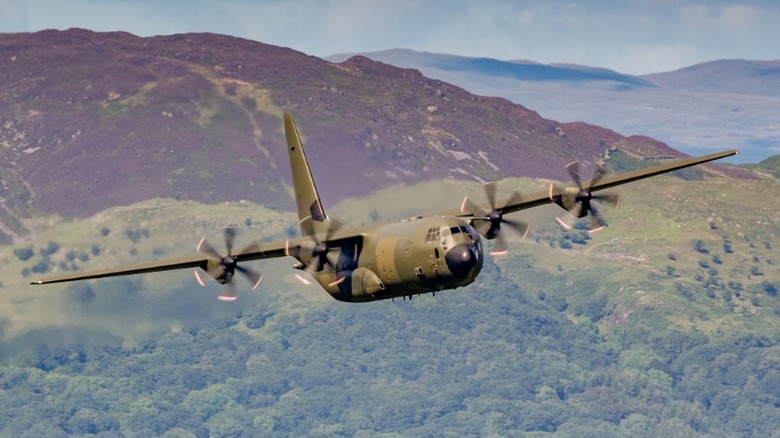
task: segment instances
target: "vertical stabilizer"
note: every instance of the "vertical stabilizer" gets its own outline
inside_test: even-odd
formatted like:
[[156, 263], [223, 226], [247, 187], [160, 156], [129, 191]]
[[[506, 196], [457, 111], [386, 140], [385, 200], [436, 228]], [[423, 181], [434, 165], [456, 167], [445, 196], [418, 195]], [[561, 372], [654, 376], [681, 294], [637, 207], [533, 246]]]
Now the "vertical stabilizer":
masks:
[[313, 179], [310, 170], [299, 134], [291, 114], [285, 112], [284, 121], [293, 183], [301, 231], [302, 235], [310, 235], [327, 232], [329, 224], [329, 220], [324, 210]]

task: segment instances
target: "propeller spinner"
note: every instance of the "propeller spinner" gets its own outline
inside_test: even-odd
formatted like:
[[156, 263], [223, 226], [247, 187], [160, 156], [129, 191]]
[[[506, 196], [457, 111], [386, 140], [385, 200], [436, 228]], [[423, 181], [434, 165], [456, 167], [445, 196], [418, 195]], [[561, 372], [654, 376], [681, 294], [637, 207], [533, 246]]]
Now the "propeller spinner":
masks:
[[593, 200], [604, 202], [617, 208], [620, 201], [620, 195], [616, 193], [593, 194], [591, 188], [598, 184], [605, 174], [604, 166], [599, 166], [594, 172], [588, 185], [583, 185], [579, 169], [579, 161], [574, 161], [565, 167], [577, 188], [576, 192], [559, 188], [553, 183], [550, 187], [550, 199], [557, 204], [568, 211], [573, 218], [564, 219], [556, 216], [556, 221], [567, 229], [572, 229], [574, 220], [587, 217], [591, 223], [588, 232], [594, 232], [603, 229], [607, 224], [592, 202]]
[[[479, 233], [485, 238], [489, 240], [496, 239], [491, 254], [496, 255], [504, 254], [508, 252], [508, 246], [504, 234], [500, 233], [502, 224], [508, 226], [508, 228], [523, 238], [527, 237], [530, 227], [526, 222], [505, 219], [503, 216], [503, 208], [497, 208], [496, 200], [497, 186], [496, 182], [489, 182], [484, 185], [485, 194], [489, 204], [490, 211], [486, 211], [472, 202], [466, 196], [461, 207], [461, 211], [471, 211], [474, 215], [471, 220], [472, 224]], [[505, 205], [510, 205], [521, 203], [524, 199], [523, 195], [515, 191]]]
[[[255, 248], [257, 244], [252, 244], [235, 254], [233, 254], [233, 248], [237, 230], [235, 227], [228, 227], [224, 229], [224, 238], [227, 255], [223, 256], [210, 245], [205, 237], [201, 239], [197, 248], [198, 252], [208, 255], [208, 261], [205, 270], [208, 275], [224, 286], [223, 292], [217, 297], [221, 301], [233, 301], [237, 299], [236, 288], [233, 281], [236, 271], [240, 272], [251, 284], [253, 290], [259, 286], [263, 278], [262, 274], [238, 265], [241, 255]], [[205, 281], [196, 269], [195, 275], [199, 283], [205, 287]]]

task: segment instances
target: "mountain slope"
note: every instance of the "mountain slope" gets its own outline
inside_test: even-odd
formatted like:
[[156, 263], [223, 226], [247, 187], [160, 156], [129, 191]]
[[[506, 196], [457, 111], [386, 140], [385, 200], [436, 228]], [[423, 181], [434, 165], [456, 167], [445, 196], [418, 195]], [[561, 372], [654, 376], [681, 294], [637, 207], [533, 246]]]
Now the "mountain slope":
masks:
[[[267, 278], [256, 292], [241, 282], [240, 300], [229, 305], [215, 301], [220, 285], [199, 288], [190, 272], [172, 272], [37, 288], [23, 285], [19, 273], [50, 257], [54, 268], [89, 269], [189, 253], [202, 232], [214, 235], [225, 221], [247, 218], [238, 241], [280, 233], [297, 218], [248, 203], [210, 205], [162, 200], [108, 210], [85, 220], [38, 219], [30, 244], [34, 257], [23, 261], [9, 252], [0, 267], [3, 277], [0, 350], [0, 435], [17, 436], [119, 435], [170, 436], [278, 436], [481, 435], [558, 437], [565, 436], [770, 436], [778, 427], [778, 327], [780, 275], [773, 269], [779, 229], [775, 208], [754, 193], [773, 199], [780, 195], [780, 187], [775, 180], [746, 181], [722, 177], [692, 182], [666, 176], [624, 187], [624, 207], [604, 210], [611, 226], [591, 236], [582, 229], [566, 232], [556, 225], [536, 228], [505, 257], [488, 257], [478, 281], [465, 288], [403, 300], [356, 305], [334, 301], [319, 288], [298, 283], [288, 260], [255, 262]], [[329, 210], [353, 224], [396, 217], [408, 209], [458, 202], [461, 182], [437, 181], [415, 186], [387, 188], [366, 199], [350, 199]], [[528, 214], [541, 214], [547, 225], [560, 209], [550, 206], [514, 216], [534, 221]], [[531, 189], [543, 180], [502, 181], [502, 187]], [[61, 245], [56, 254], [43, 256], [40, 250], [53, 244]], [[481, 193], [480, 185], [466, 184], [469, 194]], [[137, 241], [126, 231], [146, 228]], [[67, 263], [67, 254], [79, 255]]]
[[758, 172], [769, 175], [776, 179], [780, 179], [780, 155], [774, 155], [756, 164], [750, 165], [746, 165], [745, 167], [755, 172]]
[[291, 50], [221, 35], [191, 34], [142, 38], [125, 33], [101, 33], [72, 29], [0, 36], [0, 141], [2, 148], [2, 172], [7, 188], [10, 208], [21, 214], [40, 211], [83, 217], [114, 205], [124, 205], [155, 197], [192, 199], [210, 203], [241, 198], [284, 208], [289, 206], [287, 159], [284, 150], [280, 117], [285, 110], [295, 114], [308, 147], [307, 151], [322, 194], [332, 202], [347, 196], [363, 195], [390, 184], [446, 177], [489, 180], [512, 176], [564, 178], [563, 165], [575, 158], [592, 161], [614, 146], [633, 156], [675, 156], [679, 154], [662, 143], [644, 137], [626, 138], [610, 130], [582, 123], [564, 124], [542, 118], [535, 112], [504, 99], [475, 96], [456, 86], [424, 77], [419, 71], [398, 68], [357, 56], [338, 65]]
[[[637, 77], [597, 68], [565, 65], [542, 65], [522, 60], [523, 67], [517, 67], [510, 61], [489, 60], [404, 50], [389, 50], [362, 54], [372, 59], [408, 68], [418, 68], [427, 76], [450, 82], [477, 94], [503, 97], [536, 110], [545, 117], [566, 121], [582, 121], [608, 127], [624, 134], [644, 134], [665, 142], [675, 148], [691, 154], [698, 154], [703, 149], [739, 148], [742, 152], [738, 161], [745, 163], [760, 161], [775, 151], [780, 143], [780, 128], [775, 121], [775, 116], [780, 110], [779, 86], [780, 66], [777, 61], [724, 60], [701, 64], [676, 71]], [[506, 74], [505, 70], [520, 71], [524, 68], [532, 68], [544, 74]], [[349, 55], [327, 57], [333, 60], [344, 59]], [[489, 69], [483, 65], [499, 65], [504, 67]]]

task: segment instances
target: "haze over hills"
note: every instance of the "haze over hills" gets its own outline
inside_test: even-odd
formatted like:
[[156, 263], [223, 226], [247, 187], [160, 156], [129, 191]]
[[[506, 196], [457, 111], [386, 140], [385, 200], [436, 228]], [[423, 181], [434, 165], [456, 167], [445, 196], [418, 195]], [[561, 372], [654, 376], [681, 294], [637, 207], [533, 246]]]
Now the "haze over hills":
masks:
[[[686, 153], [697, 154], [706, 149], [740, 148], [740, 162], [757, 162], [780, 151], [780, 129], [775, 116], [780, 110], [780, 61], [720, 60], [688, 67], [677, 71], [638, 76], [627, 75], [601, 68], [562, 64], [543, 65], [529, 61], [506, 61], [417, 52], [399, 49], [361, 54], [373, 59], [402, 67], [418, 69], [427, 76], [453, 83], [477, 94], [503, 97], [536, 110], [544, 117], [565, 121], [582, 121], [607, 127], [625, 135], [641, 133], [660, 140]], [[337, 62], [352, 55], [333, 55], [326, 59]]]
[[[5, 211], [27, 214], [37, 211], [83, 217], [115, 205], [125, 205], [156, 197], [191, 199], [209, 203], [241, 199], [284, 208], [290, 205], [287, 164], [280, 117], [285, 110], [294, 113], [308, 147], [307, 151], [322, 194], [334, 202], [344, 197], [364, 195], [393, 183], [412, 183], [435, 178], [463, 178], [477, 182], [516, 176], [566, 179], [563, 166], [574, 158], [592, 162], [613, 147], [633, 157], [668, 157], [680, 154], [666, 145], [645, 136], [625, 137], [605, 128], [581, 123], [562, 123], [542, 118], [532, 110], [501, 98], [481, 97], [439, 80], [426, 78], [421, 73], [356, 56], [338, 65], [288, 49], [222, 35], [190, 34], [142, 38], [126, 33], [102, 33], [72, 30], [0, 35], [0, 137]], [[590, 77], [606, 73], [592, 70], [581, 74]]]

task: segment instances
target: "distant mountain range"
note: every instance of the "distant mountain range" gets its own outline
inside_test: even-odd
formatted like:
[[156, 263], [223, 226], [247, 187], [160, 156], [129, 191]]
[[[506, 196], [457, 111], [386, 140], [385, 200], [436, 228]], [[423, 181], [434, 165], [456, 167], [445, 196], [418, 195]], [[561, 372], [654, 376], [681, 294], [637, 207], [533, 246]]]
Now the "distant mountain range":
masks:
[[[503, 61], [485, 58], [472, 58], [399, 49], [360, 54], [372, 59], [401, 67], [418, 69], [427, 76], [449, 82], [481, 95], [500, 96], [538, 111], [542, 116], [561, 121], [582, 121], [608, 127], [625, 135], [640, 134], [651, 136], [687, 153], [696, 154], [704, 148], [717, 149], [736, 147], [741, 149], [740, 161], [755, 162], [780, 152], [780, 124], [776, 123], [780, 110], [780, 61], [721, 60], [696, 65], [671, 72], [637, 76], [626, 75], [607, 69], [565, 64], [545, 65], [528, 61]], [[328, 56], [330, 61], [339, 62], [355, 54]]]
[[[45, 212], [81, 218], [115, 205], [126, 205], [155, 197], [190, 199], [208, 203], [244, 199], [285, 209], [292, 207], [281, 117], [286, 110], [296, 115], [321, 192], [328, 202], [369, 193], [392, 184], [416, 182], [436, 178], [461, 178], [480, 181], [519, 176], [565, 179], [564, 164], [576, 158], [591, 163], [614, 147], [635, 158], [679, 156], [679, 152], [647, 136], [625, 137], [610, 130], [585, 123], [562, 123], [540, 117], [536, 112], [502, 98], [483, 97], [411, 69], [400, 68], [358, 56], [337, 64], [288, 49], [222, 35], [188, 34], [142, 38], [126, 33], [104, 33], [72, 29], [0, 35], [0, 174], [2, 178], [0, 220], [13, 229], [11, 216]], [[628, 87], [651, 88], [642, 80], [594, 69], [559, 68], [561, 72], [590, 79], [606, 75]]]
[[552, 64], [548, 65], [526, 60], [503, 61], [491, 58], [476, 58], [426, 52], [421, 52], [405, 49], [393, 49], [383, 51], [333, 55], [325, 58], [333, 62], [342, 62], [353, 56], [364, 56], [382, 62], [406, 68], [417, 68], [424, 72], [434, 72], [438, 70], [507, 78], [524, 81], [564, 81], [569, 82], [610, 81], [635, 86], [653, 86], [653, 84], [638, 77], [623, 74], [607, 69], [569, 64]]

